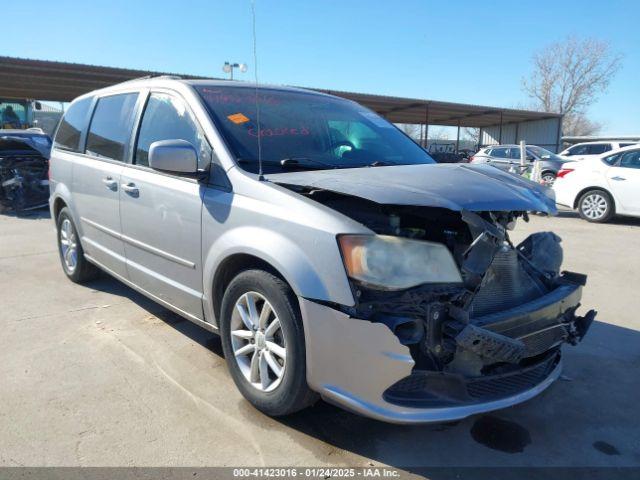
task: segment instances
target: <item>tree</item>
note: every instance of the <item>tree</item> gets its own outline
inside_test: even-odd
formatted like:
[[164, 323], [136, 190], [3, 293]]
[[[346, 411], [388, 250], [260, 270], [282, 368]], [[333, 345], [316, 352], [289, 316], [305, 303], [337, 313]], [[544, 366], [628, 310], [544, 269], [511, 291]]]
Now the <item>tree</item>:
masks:
[[613, 52], [609, 43], [591, 38], [581, 40], [574, 37], [569, 37], [563, 41], [552, 44], [533, 56], [533, 72], [529, 79], [523, 79], [523, 90], [536, 102], [536, 106], [545, 111], [565, 114], [564, 135], [582, 135], [596, 132], [600, 126], [586, 118], [586, 109], [597, 100], [599, 94], [605, 91], [621, 66], [621, 55]]
[[404, 132], [407, 135], [416, 141], [419, 141], [421, 136], [421, 125], [415, 124], [397, 124], [398, 128]]

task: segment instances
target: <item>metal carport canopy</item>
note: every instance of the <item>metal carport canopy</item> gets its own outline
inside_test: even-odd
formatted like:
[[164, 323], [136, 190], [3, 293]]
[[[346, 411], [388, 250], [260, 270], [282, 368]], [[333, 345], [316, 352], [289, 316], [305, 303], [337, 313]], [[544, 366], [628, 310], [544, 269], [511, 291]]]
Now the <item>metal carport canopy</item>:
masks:
[[[25, 98], [67, 102], [84, 93], [128, 80], [149, 75], [172, 75], [167, 73], [89, 65], [73, 63], [38, 60], [0, 56], [0, 97]], [[562, 115], [544, 112], [511, 109], [427, 100], [320, 89], [312, 89], [356, 101], [386, 117], [390, 121], [397, 123], [444, 125], [480, 128], [495, 125], [562, 117]], [[186, 78], [206, 78], [199, 77], [179, 75]]]

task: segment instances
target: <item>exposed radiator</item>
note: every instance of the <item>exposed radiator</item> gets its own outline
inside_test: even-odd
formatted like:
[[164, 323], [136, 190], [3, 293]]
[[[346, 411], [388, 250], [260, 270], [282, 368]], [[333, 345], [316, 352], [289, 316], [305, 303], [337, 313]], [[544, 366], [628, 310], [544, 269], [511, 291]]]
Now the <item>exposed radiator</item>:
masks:
[[483, 282], [471, 305], [470, 312], [471, 317], [477, 317], [515, 307], [540, 297], [546, 293], [520, 265], [517, 252], [513, 249], [502, 250], [495, 255], [494, 260], [486, 274]]

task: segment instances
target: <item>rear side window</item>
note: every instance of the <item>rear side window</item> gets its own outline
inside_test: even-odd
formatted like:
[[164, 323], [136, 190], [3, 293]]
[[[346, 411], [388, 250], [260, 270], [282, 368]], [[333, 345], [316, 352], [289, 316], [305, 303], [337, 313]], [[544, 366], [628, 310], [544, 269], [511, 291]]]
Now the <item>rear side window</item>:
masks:
[[495, 148], [491, 150], [491, 155], [492, 157], [501, 158], [507, 158], [507, 149], [505, 148]]
[[62, 149], [77, 152], [79, 151], [80, 138], [83, 130], [86, 126], [87, 116], [93, 98], [84, 98], [71, 104], [61, 121], [55, 136], [54, 143], [54, 147]]
[[[520, 160], [521, 156], [520, 148], [518, 147], [514, 147], [509, 149], [509, 158], [516, 160]], [[528, 152], [527, 153], [530, 155]]]
[[592, 144], [587, 146], [587, 149], [586, 154], [591, 155], [596, 155], [604, 153], [611, 150], [612, 148], [610, 144]]
[[86, 148], [87, 153], [95, 156], [107, 158], [119, 161], [123, 161], [125, 157], [125, 147], [131, 132], [135, 105], [138, 97], [138, 93], [121, 94], [100, 98], [98, 102], [90, 125]]
[[140, 127], [135, 153], [134, 164], [148, 166], [148, 156], [150, 147], [153, 142], [164, 140], [184, 140], [190, 142], [198, 153], [198, 160], [199, 168], [203, 169], [207, 167], [212, 155], [212, 150], [205, 138], [203, 133], [190, 114], [183, 100], [172, 95], [161, 93], [152, 93], [147, 103]]
[[587, 153], [587, 145], [577, 145], [573, 147], [572, 147], [567, 151], [567, 155], [569, 156], [578, 155], [583, 155]]
[[619, 146], [619, 148], [622, 148], [627, 147], [633, 145], [635, 145], [635, 143], [620, 143]]

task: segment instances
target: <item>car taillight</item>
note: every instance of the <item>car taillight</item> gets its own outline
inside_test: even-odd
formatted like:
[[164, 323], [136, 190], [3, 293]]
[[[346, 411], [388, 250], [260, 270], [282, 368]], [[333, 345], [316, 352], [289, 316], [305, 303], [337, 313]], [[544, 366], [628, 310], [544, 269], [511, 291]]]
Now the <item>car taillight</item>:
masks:
[[575, 170], [571, 168], [563, 168], [557, 173], [556, 177], [558, 178], [562, 178]]

